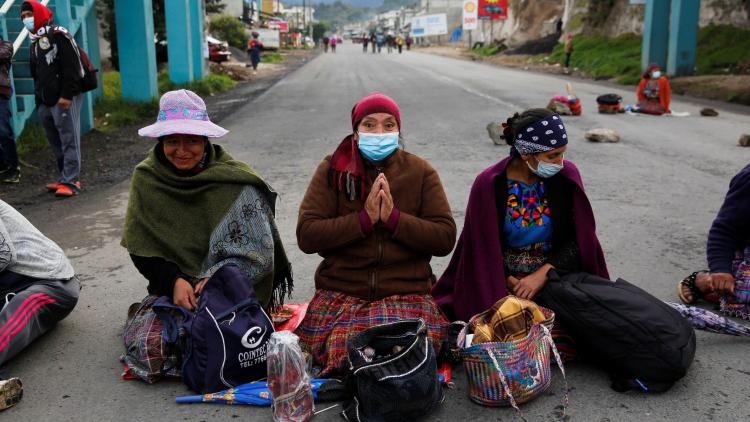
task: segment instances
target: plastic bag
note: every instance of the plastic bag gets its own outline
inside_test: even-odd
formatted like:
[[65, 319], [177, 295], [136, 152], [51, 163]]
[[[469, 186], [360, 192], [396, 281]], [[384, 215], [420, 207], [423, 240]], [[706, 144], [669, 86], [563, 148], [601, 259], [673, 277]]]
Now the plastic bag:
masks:
[[304, 422], [310, 420], [314, 413], [314, 405], [310, 377], [306, 370], [306, 361], [299, 345], [297, 336], [289, 331], [279, 331], [272, 334], [269, 342], [267, 359], [268, 371], [268, 384], [273, 400], [273, 419], [277, 422]]

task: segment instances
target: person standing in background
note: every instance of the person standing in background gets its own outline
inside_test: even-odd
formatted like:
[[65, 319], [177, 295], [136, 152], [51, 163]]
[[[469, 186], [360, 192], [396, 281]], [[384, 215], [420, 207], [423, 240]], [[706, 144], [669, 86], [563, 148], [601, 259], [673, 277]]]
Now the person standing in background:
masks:
[[263, 48], [263, 45], [258, 38], [259, 38], [259, 32], [253, 32], [251, 38], [248, 43], [248, 53], [250, 57], [251, 65], [253, 69], [253, 74], [257, 74], [257, 68], [261, 60], [261, 52]]
[[0, 39], [0, 180], [4, 183], [18, 183], [20, 180], [20, 169], [16, 143], [13, 129], [11, 121], [12, 116], [11, 111], [11, 102], [12, 90], [10, 77], [9, 73], [13, 54], [13, 43]]
[[565, 44], [564, 42], [565, 61], [564, 65], [565, 69], [568, 69], [570, 64], [570, 58], [572, 54], [573, 50], [573, 35], [571, 34], [567, 34]]

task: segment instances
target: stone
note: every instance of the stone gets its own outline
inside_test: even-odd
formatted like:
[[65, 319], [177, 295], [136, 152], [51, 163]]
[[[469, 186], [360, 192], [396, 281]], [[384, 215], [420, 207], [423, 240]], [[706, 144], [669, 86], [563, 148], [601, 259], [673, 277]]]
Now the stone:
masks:
[[745, 147], [750, 147], [750, 134], [745, 134], [741, 136], [739, 140], [739, 145]]
[[588, 131], [584, 135], [586, 139], [592, 142], [604, 142], [615, 143], [620, 141], [620, 136], [618, 132], [612, 129], [602, 128], [596, 128]]
[[491, 122], [486, 125], [488, 135], [495, 145], [505, 145], [507, 144], [504, 139], [503, 134], [502, 127], [501, 123], [497, 122]]
[[700, 113], [702, 116], [713, 117], [718, 116], [719, 113], [714, 109], [712, 108], [704, 108], [702, 109], [701, 109]]

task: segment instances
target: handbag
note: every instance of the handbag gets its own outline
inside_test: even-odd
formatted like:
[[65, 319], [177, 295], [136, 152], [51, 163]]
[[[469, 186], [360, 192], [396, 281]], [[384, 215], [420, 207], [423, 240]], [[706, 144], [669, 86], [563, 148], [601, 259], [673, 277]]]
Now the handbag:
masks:
[[374, 326], [352, 337], [347, 343], [347, 349], [351, 373], [349, 381], [354, 398], [345, 405], [343, 416], [349, 421], [355, 422], [376, 421], [390, 422], [413, 421], [430, 413], [444, 400], [442, 387], [437, 376], [437, 366], [435, 352], [427, 335], [427, 328], [423, 319], [407, 319], [398, 322]]
[[[534, 399], [547, 390], [551, 384], [550, 351], [562, 373], [565, 385], [565, 395], [563, 401], [563, 415], [568, 404], [567, 383], [563, 364], [552, 338], [550, 330], [554, 322], [554, 313], [547, 309], [541, 308], [547, 318], [543, 323], [533, 325], [526, 336], [518, 340], [503, 342], [493, 342], [479, 343], [462, 349], [461, 354], [468, 381], [469, 389], [468, 393], [471, 400], [482, 405], [494, 407], [512, 406], [523, 419], [523, 414], [518, 406]], [[472, 324], [470, 321], [464, 334], [459, 337], [464, 338]], [[474, 316], [471, 321], [481, 317], [487, 312]]]

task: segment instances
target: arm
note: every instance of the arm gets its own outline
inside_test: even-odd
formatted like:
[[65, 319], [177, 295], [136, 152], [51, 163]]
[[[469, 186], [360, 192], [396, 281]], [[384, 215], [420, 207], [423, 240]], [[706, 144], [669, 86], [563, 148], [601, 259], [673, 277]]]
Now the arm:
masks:
[[356, 212], [341, 216], [337, 215], [337, 193], [328, 184], [329, 159], [325, 159], [318, 167], [308, 187], [300, 207], [297, 226], [297, 238], [299, 248], [304, 252], [309, 254], [322, 252], [335, 249], [365, 237], [360, 221], [360, 213]]
[[17, 261], [16, 251], [8, 231], [1, 219], [0, 222], [0, 272], [13, 265]]
[[732, 273], [732, 262], [735, 252], [744, 245], [741, 236], [750, 232], [750, 192], [750, 167], [746, 167], [742, 172], [733, 178], [724, 202], [709, 232], [707, 244], [707, 255], [710, 273]]
[[647, 80], [642, 78], [637, 88], [637, 99], [639, 102], [647, 100], [643, 92], [647, 82]]
[[0, 63], [5, 63], [9, 64], [11, 62], [13, 54], [13, 44], [7, 41], [0, 40]]
[[671, 112], [670, 106], [671, 100], [671, 87], [669, 82], [666, 77], [662, 76], [660, 82], [660, 101], [662, 106], [666, 112]]
[[74, 47], [72, 42], [63, 34], [56, 34], [55, 36], [58, 49], [58, 56], [61, 81], [61, 92], [60, 96], [65, 99], [70, 100], [80, 93], [81, 67], [81, 62], [77, 52]]
[[399, 213], [397, 225], [393, 234], [393, 238], [414, 250], [423, 253], [436, 256], [444, 256], [450, 253], [454, 246], [456, 238], [456, 225], [442, 185], [437, 172], [429, 164], [425, 163], [426, 169], [422, 186], [422, 204], [419, 216], [410, 215], [403, 211]]
[[149, 282], [148, 289], [149, 294], [172, 297], [175, 282], [178, 277], [185, 278], [176, 264], [170, 262], [158, 257], [143, 257], [131, 254], [131, 259], [138, 270]]

